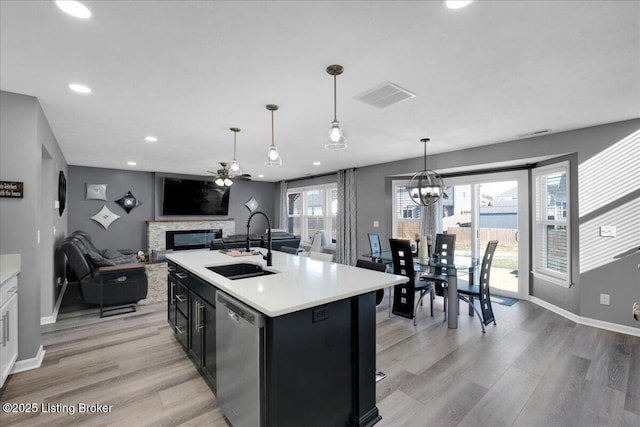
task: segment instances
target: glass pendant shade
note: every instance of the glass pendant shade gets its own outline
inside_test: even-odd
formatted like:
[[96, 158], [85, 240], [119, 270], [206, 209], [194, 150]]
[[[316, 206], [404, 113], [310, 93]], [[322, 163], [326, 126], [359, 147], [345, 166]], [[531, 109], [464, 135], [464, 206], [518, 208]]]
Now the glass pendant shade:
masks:
[[279, 109], [278, 105], [272, 104], [268, 104], [266, 107], [267, 110], [271, 111], [271, 145], [269, 146], [267, 155], [265, 159], [265, 166], [282, 166], [282, 159], [274, 142], [274, 111]]
[[281, 166], [282, 164], [282, 160], [279, 153], [277, 147], [274, 145], [269, 146], [269, 147], [267, 155], [265, 159], [265, 165], [270, 166]]
[[224, 180], [220, 178], [218, 178], [215, 180], [215, 184], [219, 186], [224, 186]]
[[340, 65], [334, 64], [326, 68], [327, 73], [333, 76], [334, 82], [334, 118], [330, 127], [328, 139], [324, 146], [325, 149], [334, 150], [344, 149], [347, 148], [347, 141], [340, 126], [340, 124], [337, 118], [337, 92], [336, 77], [344, 72], [344, 68]]
[[224, 186], [231, 186], [233, 183], [233, 181], [228, 178], [225, 178], [223, 182], [224, 184]]
[[236, 159], [237, 134], [242, 129], [233, 127], [229, 129], [234, 133], [234, 145], [233, 160], [230, 164], [229, 169], [229, 176], [232, 177], [242, 175], [242, 172], [239, 163]]
[[324, 147], [326, 149], [343, 149], [347, 147], [347, 142], [346, 138], [343, 134], [342, 130], [338, 121], [333, 121], [331, 124], [331, 128], [329, 131], [329, 136], [327, 141]]
[[242, 175], [242, 172], [238, 161], [234, 160], [233, 160], [230, 165], [229, 169], [231, 177], [232, 176]]

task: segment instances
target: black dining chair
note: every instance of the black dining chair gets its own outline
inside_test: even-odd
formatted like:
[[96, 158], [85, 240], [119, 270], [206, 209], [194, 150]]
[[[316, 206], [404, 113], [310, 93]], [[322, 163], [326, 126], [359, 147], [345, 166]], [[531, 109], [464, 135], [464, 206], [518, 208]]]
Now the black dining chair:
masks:
[[[359, 259], [356, 262], [356, 267], [368, 269], [381, 272], [386, 272], [386, 265], [380, 263]], [[384, 289], [376, 290], [376, 307], [383, 301], [384, 297]], [[376, 382], [386, 377], [385, 373], [377, 369], [376, 370]]]
[[[414, 319], [414, 325], [417, 325], [417, 309], [428, 292], [430, 296], [430, 313], [433, 317], [434, 288], [432, 283], [422, 280], [416, 281], [416, 273], [410, 243], [408, 240], [395, 239], [389, 239], [391, 252], [393, 261], [393, 270], [394, 274], [407, 276], [410, 280], [406, 283], [395, 286], [392, 312], [397, 315]], [[420, 292], [418, 300], [414, 309], [415, 293]]]
[[[434, 260], [441, 264], [446, 264], [453, 265], [454, 263], [456, 234], [437, 234], [436, 237], [435, 247], [433, 251]], [[443, 297], [444, 304], [445, 320], [446, 322], [447, 304], [447, 293], [445, 288], [448, 282], [447, 273], [447, 267], [434, 266], [430, 272], [422, 275], [420, 279], [433, 283], [435, 294]]]
[[367, 233], [370, 249], [371, 257], [373, 261], [380, 261], [382, 249], [381, 248], [380, 236], [376, 233]]
[[[360, 259], [356, 260], [356, 267], [368, 269], [377, 271], [382, 272], [386, 272], [386, 265], [381, 263], [374, 262]], [[380, 304], [384, 298], [384, 291], [385, 290], [381, 289], [376, 292], [376, 305]]]
[[[482, 261], [480, 274], [477, 285], [466, 282], [458, 281], [458, 299], [467, 302], [472, 309], [476, 312], [481, 323], [482, 332], [485, 333], [485, 326], [492, 322], [496, 325], [496, 323], [491, 304], [490, 297], [490, 274], [491, 266], [498, 241], [489, 241]], [[479, 312], [475, 305], [475, 298], [479, 300], [480, 310]]]

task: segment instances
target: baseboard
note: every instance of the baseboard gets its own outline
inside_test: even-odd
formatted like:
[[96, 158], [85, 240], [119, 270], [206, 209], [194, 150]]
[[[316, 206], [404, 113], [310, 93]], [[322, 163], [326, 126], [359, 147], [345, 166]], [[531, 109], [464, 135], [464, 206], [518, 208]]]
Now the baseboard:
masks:
[[41, 317], [40, 325], [52, 324], [56, 323], [61, 303], [67, 287], [67, 282], [65, 281], [62, 289], [57, 299], [52, 315], [48, 316]]
[[45, 352], [42, 345], [39, 348], [37, 353], [35, 357], [29, 359], [19, 360], [16, 362], [11, 372], [13, 374], [39, 368], [41, 365], [44, 358]]
[[534, 296], [528, 296], [528, 300], [544, 308], [568, 319], [576, 323], [584, 325], [598, 328], [620, 333], [640, 337], [640, 328], [636, 328], [624, 325], [617, 324], [580, 316], [549, 303]]

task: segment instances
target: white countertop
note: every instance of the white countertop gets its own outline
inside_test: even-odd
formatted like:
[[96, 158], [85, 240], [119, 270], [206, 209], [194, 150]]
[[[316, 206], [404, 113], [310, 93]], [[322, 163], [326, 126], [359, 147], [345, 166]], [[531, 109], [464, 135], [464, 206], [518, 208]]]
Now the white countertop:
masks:
[[21, 265], [21, 259], [20, 254], [7, 254], [5, 255], [0, 255], [0, 285], [4, 284], [8, 280], [20, 273]]
[[[293, 255], [273, 250], [273, 267], [267, 267], [261, 256], [232, 257], [215, 251], [203, 250], [168, 253], [167, 258], [212, 284], [222, 291], [253, 307], [268, 316], [274, 317], [359, 295], [406, 282], [406, 277], [316, 260], [306, 257]], [[264, 269], [279, 272], [275, 274], [237, 280], [230, 280], [207, 269], [208, 266], [221, 265], [246, 262], [262, 265]]]

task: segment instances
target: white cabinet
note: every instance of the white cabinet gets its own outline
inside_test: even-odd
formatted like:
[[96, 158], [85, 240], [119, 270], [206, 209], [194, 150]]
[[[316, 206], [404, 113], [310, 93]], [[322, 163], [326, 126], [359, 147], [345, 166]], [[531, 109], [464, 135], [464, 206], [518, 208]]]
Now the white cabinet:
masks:
[[18, 317], [18, 283], [17, 276], [14, 276], [0, 286], [0, 387], [2, 387], [7, 377], [11, 371], [17, 359], [18, 347], [18, 329], [17, 325]]

